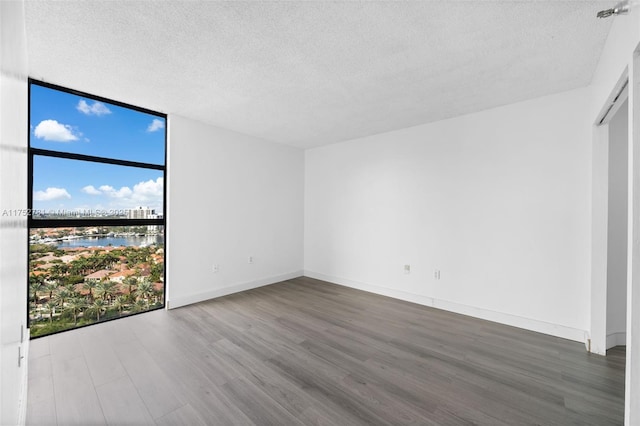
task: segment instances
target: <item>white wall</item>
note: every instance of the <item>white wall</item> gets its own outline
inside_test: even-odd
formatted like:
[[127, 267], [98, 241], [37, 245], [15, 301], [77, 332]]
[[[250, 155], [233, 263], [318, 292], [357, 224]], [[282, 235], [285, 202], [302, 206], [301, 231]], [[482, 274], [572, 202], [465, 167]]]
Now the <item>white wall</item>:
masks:
[[607, 253], [607, 318], [606, 322], [607, 334], [607, 349], [620, 345], [625, 345], [626, 339], [626, 302], [627, 280], [627, 254], [628, 174], [628, 102], [624, 102], [609, 124], [608, 187], [608, 230]]
[[[14, 211], [22, 209], [26, 212], [27, 176], [27, 109], [26, 52], [24, 26], [23, 2], [0, 2], [0, 213], [0, 425], [15, 425], [24, 421], [26, 389], [28, 338], [26, 327], [27, 247], [26, 217]], [[18, 365], [18, 350], [25, 356], [19, 369]], [[21, 343], [21, 326], [26, 340]]]
[[[582, 341], [589, 326], [590, 141], [589, 90], [581, 89], [447, 120], [306, 151], [305, 232], [305, 274], [391, 296]], [[403, 274], [403, 264], [411, 264], [411, 274]], [[434, 270], [440, 270], [440, 281], [434, 278]]]
[[[168, 298], [170, 308], [302, 275], [303, 259], [303, 226], [304, 154], [299, 149], [255, 139], [248, 136], [202, 124], [172, 114], [169, 119], [168, 210]], [[219, 264], [219, 272], [212, 273], [212, 264]], [[248, 256], [253, 256], [254, 264], [248, 264]]]

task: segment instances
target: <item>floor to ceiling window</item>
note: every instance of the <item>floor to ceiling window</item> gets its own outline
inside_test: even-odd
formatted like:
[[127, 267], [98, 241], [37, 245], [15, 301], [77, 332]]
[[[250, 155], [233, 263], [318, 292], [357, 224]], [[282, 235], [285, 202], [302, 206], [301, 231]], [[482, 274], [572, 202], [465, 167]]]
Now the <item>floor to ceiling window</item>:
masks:
[[29, 90], [29, 211], [11, 213], [28, 215], [29, 233], [29, 258], [28, 311], [31, 336], [36, 337], [163, 307], [165, 299], [164, 254], [166, 159], [166, 115], [30, 79]]

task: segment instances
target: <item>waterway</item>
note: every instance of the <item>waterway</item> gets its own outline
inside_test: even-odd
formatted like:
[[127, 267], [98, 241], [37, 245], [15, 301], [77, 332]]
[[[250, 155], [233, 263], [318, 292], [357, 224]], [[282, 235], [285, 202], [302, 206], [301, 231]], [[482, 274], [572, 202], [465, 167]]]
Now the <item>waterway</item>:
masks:
[[101, 247], [112, 246], [116, 247], [121, 246], [137, 246], [160, 245], [164, 245], [164, 235], [146, 235], [144, 236], [115, 236], [93, 237], [87, 237], [75, 239], [56, 241], [55, 243], [58, 248], [93, 247]]

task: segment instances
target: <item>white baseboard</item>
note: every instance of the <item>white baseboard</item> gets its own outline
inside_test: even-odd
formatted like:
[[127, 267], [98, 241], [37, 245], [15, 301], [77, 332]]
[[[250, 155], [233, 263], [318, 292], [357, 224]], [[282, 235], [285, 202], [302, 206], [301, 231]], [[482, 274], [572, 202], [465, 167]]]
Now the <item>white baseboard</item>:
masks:
[[167, 301], [167, 309], [172, 309], [231, 294], [256, 288], [299, 277], [303, 275], [303, 270], [296, 271], [276, 276], [268, 277], [232, 285], [203, 292], [178, 297], [174, 297]]
[[440, 309], [490, 321], [533, 331], [583, 343], [588, 339], [588, 331], [518, 316], [443, 300], [364, 283], [305, 270], [303, 275], [313, 278], [381, 295]]
[[607, 335], [606, 342], [606, 348], [607, 350], [613, 347], [618, 346], [626, 346], [626, 332], [618, 332], [614, 333], [611, 333]]

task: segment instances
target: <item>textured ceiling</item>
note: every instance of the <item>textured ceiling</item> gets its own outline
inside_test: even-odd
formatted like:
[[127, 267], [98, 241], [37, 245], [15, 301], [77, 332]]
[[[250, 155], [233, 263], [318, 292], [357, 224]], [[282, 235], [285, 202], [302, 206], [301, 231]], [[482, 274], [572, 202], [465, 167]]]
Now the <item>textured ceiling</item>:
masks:
[[305, 148], [327, 144], [429, 122], [589, 85], [612, 21], [595, 19], [596, 11], [610, 7], [617, 1], [480, 1], [439, 1], [409, 2], [362, 2], [358, 1], [316, 2], [104, 1], [26, 2], [26, 20], [30, 77], [155, 110], [180, 115], [261, 138]]

